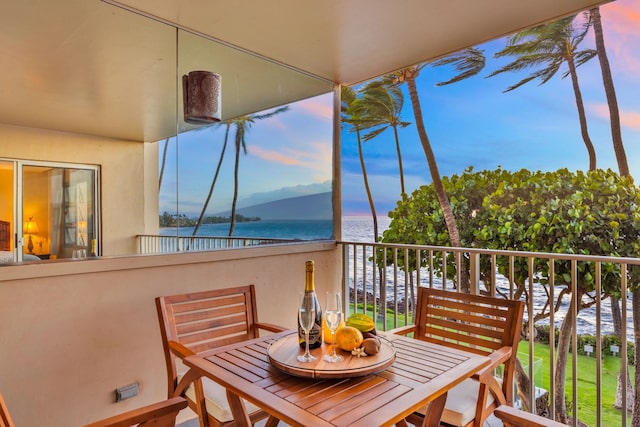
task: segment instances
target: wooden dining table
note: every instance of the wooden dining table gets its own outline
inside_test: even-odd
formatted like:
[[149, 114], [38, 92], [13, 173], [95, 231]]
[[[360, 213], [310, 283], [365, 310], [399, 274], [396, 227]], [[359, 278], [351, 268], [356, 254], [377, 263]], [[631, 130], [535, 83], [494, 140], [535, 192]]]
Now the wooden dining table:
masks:
[[[415, 411], [427, 408], [424, 426], [438, 426], [449, 390], [490, 363], [488, 357], [394, 334], [380, 334], [385, 344], [392, 346], [394, 353], [393, 362], [380, 370], [363, 374], [346, 373], [344, 379], [333, 375], [321, 376], [288, 370], [270, 361], [269, 348], [275, 344], [293, 338], [291, 334], [296, 334], [295, 345], [291, 350], [295, 355], [302, 351], [297, 345], [297, 331], [287, 331], [221, 347], [185, 358], [185, 364], [190, 368], [176, 389], [176, 394], [182, 394], [191, 382], [203, 376], [209, 378], [225, 387], [234, 418], [238, 426], [252, 426], [241, 397], [261, 408], [271, 416], [267, 425], [275, 425], [278, 419], [292, 426], [359, 426], [363, 427], [405, 425], [404, 419]], [[329, 351], [329, 346], [314, 350], [319, 357]]]

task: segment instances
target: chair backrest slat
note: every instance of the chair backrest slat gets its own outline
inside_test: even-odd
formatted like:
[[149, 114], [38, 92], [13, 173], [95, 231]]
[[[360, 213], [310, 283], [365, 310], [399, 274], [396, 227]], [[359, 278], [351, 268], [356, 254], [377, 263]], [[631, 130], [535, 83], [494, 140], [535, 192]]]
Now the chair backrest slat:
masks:
[[209, 316], [207, 317], [196, 316], [188, 322], [176, 323], [176, 331], [179, 338], [182, 342], [182, 337], [186, 337], [195, 333], [200, 332], [219, 329], [231, 326], [242, 326], [245, 330], [249, 330], [246, 313], [235, 313], [231, 315], [211, 316], [212, 312], [208, 312]]
[[[211, 291], [205, 291], [201, 298], [198, 298], [199, 293], [176, 295], [172, 302], [173, 310], [174, 314], [197, 311], [212, 308], [218, 309], [223, 307], [236, 306], [245, 306], [247, 302], [247, 295], [244, 293], [235, 294], [227, 296], [217, 297], [211, 295]], [[204, 296], [209, 294], [209, 297]]]
[[503, 336], [502, 331], [505, 319], [500, 322], [493, 322], [492, 319], [485, 317], [470, 316], [464, 313], [459, 313], [454, 317], [450, 317], [451, 313], [445, 316], [437, 315], [430, 313], [427, 317], [427, 324], [438, 326], [445, 329], [451, 329], [458, 330], [461, 324], [465, 325], [465, 332], [472, 334], [482, 335], [497, 340], [501, 340]]
[[197, 345], [200, 346], [205, 343], [208, 343], [208, 349], [220, 346], [219, 341], [228, 339], [233, 337], [232, 342], [245, 341], [254, 337], [248, 332], [246, 324], [237, 324], [221, 328], [202, 330], [197, 333], [186, 335], [181, 335], [178, 342], [190, 348], [191, 348]]

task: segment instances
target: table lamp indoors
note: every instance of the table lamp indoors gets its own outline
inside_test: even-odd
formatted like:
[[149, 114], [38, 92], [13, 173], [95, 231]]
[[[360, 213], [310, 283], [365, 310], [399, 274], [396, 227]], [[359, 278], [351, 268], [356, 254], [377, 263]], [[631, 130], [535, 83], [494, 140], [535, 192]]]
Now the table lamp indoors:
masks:
[[27, 248], [29, 252], [28, 253], [33, 255], [33, 246], [34, 248], [32, 237], [33, 235], [38, 233], [38, 228], [36, 223], [33, 219], [33, 217], [29, 217], [29, 219], [25, 222], [24, 229], [24, 234], [29, 236]]

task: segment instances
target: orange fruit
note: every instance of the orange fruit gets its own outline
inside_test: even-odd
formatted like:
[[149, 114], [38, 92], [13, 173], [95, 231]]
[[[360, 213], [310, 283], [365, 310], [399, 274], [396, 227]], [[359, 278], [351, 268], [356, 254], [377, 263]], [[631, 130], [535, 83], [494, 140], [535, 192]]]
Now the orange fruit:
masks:
[[[322, 322], [323, 326], [323, 339], [326, 344], [332, 344], [331, 335], [331, 333], [325, 321]], [[336, 338], [338, 332], [341, 328], [345, 326], [345, 322], [344, 319], [343, 319], [338, 327], [336, 331]]]
[[360, 330], [354, 327], [348, 326], [343, 326], [336, 334], [336, 345], [341, 349], [347, 351], [351, 351], [355, 349], [360, 347], [363, 341], [363, 336]]

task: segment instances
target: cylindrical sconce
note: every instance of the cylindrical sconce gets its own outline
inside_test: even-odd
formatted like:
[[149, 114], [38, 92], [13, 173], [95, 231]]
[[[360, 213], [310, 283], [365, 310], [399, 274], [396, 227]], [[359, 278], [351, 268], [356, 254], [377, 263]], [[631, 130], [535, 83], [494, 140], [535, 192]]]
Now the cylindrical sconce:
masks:
[[183, 97], [184, 121], [193, 124], [208, 124], [221, 121], [221, 75], [207, 71], [193, 71], [183, 77]]

